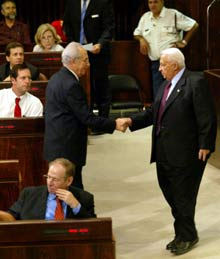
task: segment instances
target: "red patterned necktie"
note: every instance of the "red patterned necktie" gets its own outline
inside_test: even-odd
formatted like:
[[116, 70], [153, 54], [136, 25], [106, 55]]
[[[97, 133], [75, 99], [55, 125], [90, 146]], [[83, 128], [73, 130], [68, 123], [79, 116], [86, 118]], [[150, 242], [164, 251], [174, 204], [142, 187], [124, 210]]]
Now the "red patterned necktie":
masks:
[[15, 100], [15, 106], [14, 113], [14, 117], [21, 117], [21, 109], [19, 105], [20, 100], [21, 99], [17, 97]]
[[163, 112], [165, 107], [168, 94], [171, 86], [171, 82], [170, 82], [165, 86], [163, 95], [161, 101], [158, 113], [157, 120], [157, 127], [156, 134], [158, 135], [160, 131], [161, 127], [161, 120]]
[[57, 205], [55, 211], [54, 219], [59, 220], [63, 220], [64, 218], [64, 212], [62, 206], [61, 200], [57, 197], [56, 196], [56, 201]]

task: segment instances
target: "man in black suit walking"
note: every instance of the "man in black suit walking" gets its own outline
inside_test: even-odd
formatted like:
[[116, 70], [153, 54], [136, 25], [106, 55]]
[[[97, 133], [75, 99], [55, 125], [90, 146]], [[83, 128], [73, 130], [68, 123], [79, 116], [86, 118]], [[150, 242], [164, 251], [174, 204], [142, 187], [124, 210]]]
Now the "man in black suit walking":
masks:
[[[91, 108], [92, 110], [96, 102], [99, 113], [99, 116], [108, 117], [109, 113], [111, 99], [111, 95], [108, 82], [108, 67], [110, 56], [110, 49], [109, 42], [112, 40], [115, 26], [114, 19], [113, 9], [111, 0], [68, 0], [66, 6], [64, 17], [64, 29], [69, 43], [72, 41], [80, 42], [81, 44], [92, 43], [93, 45], [92, 49], [88, 52], [90, 64], [91, 88]], [[86, 12], [84, 9], [85, 4]]]
[[63, 67], [50, 78], [46, 91], [45, 114], [45, 127], [44, 150], [44, 156], [47, 161], [51, 161], [58, 157], [63, 157], [68, 159], [76, 165], [76, 173], [74, 178], [73, 185], [83, 189], [82, 177], [81, 173], [83, 164], [85, 166], [87, 149], [87, 127], [108, 133], [112, 133], [116, 129], [122, 131], [124, 131], [120, 118], [115, 120], [103, 117], [96, 116], [90, 109], [87, 102], [85, 91], [79, 82], [79, 78], [84, 75], [89, 67], [89, 59], [86, 51], [79, 43], [73, 42], [66, 46], [62, 53], [62, 59]]
[[185, 62], [184, 57], [180, 50], [176, 48], [171, 48], [163, 51], [160, 60], [160, 71], [166, 80], [160, 87], [153, 106], [140, 113], [124, 120], [125, 124], [127, 123], [132, 131], [149, 126], [153, 124], [152, 139], [152, 147], [151, 162], [156, 162], [158, 182], [165, 198], [170, 206], [174, 220], [175, 237], [171, 242], [167, 244], [166, 248], [176, 255], [182, 254], [187, 252], [199, 241], [194, 219], [197, 195], [207, 160], [215, 148], [216, 128], [216, 115], [209, 89], [203, 76], [196, 72], [191, 72], [185, 68]]

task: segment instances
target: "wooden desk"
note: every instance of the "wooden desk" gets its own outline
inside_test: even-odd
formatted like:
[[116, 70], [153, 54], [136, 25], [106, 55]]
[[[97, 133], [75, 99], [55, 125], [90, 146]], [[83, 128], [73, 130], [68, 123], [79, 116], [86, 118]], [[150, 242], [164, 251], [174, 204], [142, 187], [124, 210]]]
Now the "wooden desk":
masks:
[[11, 258], [22, 259], [74, 259], [72, 258], [81, 259], [115, 259], [115, 242], [113, 239], [111, 218], [98, 218], [96, 219], [68, 220], [58, 221], [33, 220], [25, 221], [21, 220], [7, 223], [6, 222], [0, 223], [0, 258], [5, 259]]
[[216, 109], [218, 122], [217, 129], [216, 147], [216, 151], [212, 154], [209, 160], [209, 163], [213, 164], [215, 167], [220, 168], [220, 152], [219, 148], [220, 138], [220, 69], [213, 69], [209, 70], [206, 70], [205, 69], [204, 74], [207, 79], [212, 95], [215, 105]]
[[8, 210], [9, 207], [16, 201], [16, 197], [18, 197], [21, 187], [21, 175], [19, 161], [17, 160], [13, 160], [9, 159], [11, 160], [0, 160], [0, 206], [1, 210]]
[[[22, 189], [26, 186], [36, 185], [40, 185], [44, 183], [44, 180], [42, 176], [47, 170], [47, 165], [43, 158], [43, 148], [44, 126], [44, 120], [41, 116], [37, 118], [26, 118], [0, 119], [0, 160], [18, 160], [19, 181], [18, 186]], [[5, 189], [11, 181], [7, 174], [1, 174], [1, 186], [5, 185]], [[15, 200], [19, 197], [14, 197], [15, 194], [9, 192], [10, 200]], [[4, 200], [0, 199], [0, 207], [2, 210], [5, 206]], [[8, 166], [13, 166], [13, 164], [8, 164]], [[3, 198], [7, 199], [7, 195]]]
[[39, 71], [46, 75], [48, 79], [52, 76], [51, 75], [58, 71], [62, 66], [61, 59], [61, 52], [25, 52], [25, 61], [35, 66], [39, 69]]
[[[32, 81], [30, 91], [29, 89], [29, 93], [33, 94], [34, 95], [40, 99], [43, 105], [45, 104], [45, 93], [48, 82], [49, 81]], [[11, 82], [0, 82], [0, 90], [6, 88], [10, 88], [11, 86]]]

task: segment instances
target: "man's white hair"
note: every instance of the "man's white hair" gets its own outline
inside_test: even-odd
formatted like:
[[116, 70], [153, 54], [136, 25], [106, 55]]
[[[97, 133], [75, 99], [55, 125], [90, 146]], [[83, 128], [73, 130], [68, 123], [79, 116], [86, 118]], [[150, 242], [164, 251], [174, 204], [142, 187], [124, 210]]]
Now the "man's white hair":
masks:
[[74, 59], [76, 59], [80, 57], [80, 48], [82, 47], [79, 43], [75, 42], [72, 42], [68, 44], [65, 48], [62, 53], [62, 61], [63, 65], [67, 65]]
[[185, 66], [185, 58], [182, 52], [177, 48], [169, 48], [167, 49], [166, 49], [161, 52], [161, 56], [164, 55], [166, 55], [169, 61], [172, 62], [177, 63], [180, 68], [184, 68]]

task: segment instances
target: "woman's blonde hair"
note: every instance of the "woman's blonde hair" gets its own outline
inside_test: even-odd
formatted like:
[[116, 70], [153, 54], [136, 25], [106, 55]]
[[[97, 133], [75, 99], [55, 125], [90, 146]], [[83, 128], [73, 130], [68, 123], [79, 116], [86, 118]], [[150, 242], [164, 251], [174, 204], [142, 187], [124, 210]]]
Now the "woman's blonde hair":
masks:
[[36, 43], [36, 44], [41, 45], [42, 45], [41, 43], [41, 39], [43, 35], [46, 31], [48, 31], [52, 32], [53, 36], [55, 40], [56, 45], [57, 44], [61, 42], [61, 38], [60, 37], [56, 32], [55, 28], [51, 25], [48, 23], [44, 23], [46, 24], [41, 24], [38, 28], [34, 38]]

